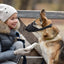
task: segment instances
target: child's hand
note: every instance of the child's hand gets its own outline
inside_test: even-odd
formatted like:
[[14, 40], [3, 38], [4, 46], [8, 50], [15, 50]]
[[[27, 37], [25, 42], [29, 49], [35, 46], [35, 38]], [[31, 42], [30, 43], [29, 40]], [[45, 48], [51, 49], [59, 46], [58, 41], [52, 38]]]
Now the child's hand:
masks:
[[14, 54], [19, 55], [26, 55], [30, 53], [30, 50], [25, 50], [25, 48], [20, 48], [22, 49], [18, 49], [14, 51]]
[[21, 55], [26, 55], [30, 53], [32, 49], [36, 47], [38, 44], [39, 43], [35, 43], [25, 48], [21, 48], [14, 51], [14, 54]]

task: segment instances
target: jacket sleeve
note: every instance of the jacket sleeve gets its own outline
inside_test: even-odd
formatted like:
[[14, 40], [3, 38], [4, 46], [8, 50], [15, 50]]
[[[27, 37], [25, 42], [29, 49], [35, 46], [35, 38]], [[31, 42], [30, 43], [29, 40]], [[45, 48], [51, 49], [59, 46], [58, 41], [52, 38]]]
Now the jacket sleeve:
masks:
[[0, 46], [0, 62], [2, 62], [13, 59], [17, 56], [15, 55], [13, 50], [9, 50], [4, 52], [1, 52], [1, 43]]

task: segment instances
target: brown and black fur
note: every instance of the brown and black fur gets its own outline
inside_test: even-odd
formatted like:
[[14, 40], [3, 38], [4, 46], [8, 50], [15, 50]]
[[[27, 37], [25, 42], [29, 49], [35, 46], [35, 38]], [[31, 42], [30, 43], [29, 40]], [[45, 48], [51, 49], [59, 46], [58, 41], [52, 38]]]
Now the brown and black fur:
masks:
[[[39, 31], [38, 31], [41, 35], [40, 39], [39, 37], [39, 41], [38, 45], [40, 46], [36, 46], [36, 49], [40, 48], [41, 50], [41, 55], [42, 55], [47, 64], [64, 64], [64, 44], [62, 39], [60, 35], [59, 36], [59, 31], [57, 27], [53, 25], [52, 26], [43, 30]], [[52, 21], [48, 19], [45, 15], [45, 10], [42, 10], [40, 14], [40, 18], [39, 18], [35, 20], [35, 24], [34, 27], [39, 28], [43, 28], [53, 23], [52, 22]], [[39, 53], [40, 51], [40, 50], [38, 51]], [[30, 27], [30, 26], [29, 25], [29, 27]]]

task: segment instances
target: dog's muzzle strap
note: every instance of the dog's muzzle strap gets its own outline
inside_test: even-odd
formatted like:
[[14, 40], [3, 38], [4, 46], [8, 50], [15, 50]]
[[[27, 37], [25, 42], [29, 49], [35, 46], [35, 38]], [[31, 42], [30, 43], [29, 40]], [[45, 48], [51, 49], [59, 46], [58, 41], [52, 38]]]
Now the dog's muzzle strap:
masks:
[[52, 26], [52, 24], [48, 25], [48, 26], [38, 29], [38, 31], [43, 30], [47, 28], [53, 27]]

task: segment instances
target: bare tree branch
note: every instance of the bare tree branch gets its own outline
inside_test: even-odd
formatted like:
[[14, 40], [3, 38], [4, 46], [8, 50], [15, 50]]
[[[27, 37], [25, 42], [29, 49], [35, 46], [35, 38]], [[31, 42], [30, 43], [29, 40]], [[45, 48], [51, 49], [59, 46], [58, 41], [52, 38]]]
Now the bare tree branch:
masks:
[[21, 1], [20, 9], [25, 10], [27, 9], [28, 4], [29, 0], [21, 0], [20, 3]]
[[13, 0], [3, 0], [4, 5], [5, 4], [12, 5]]

